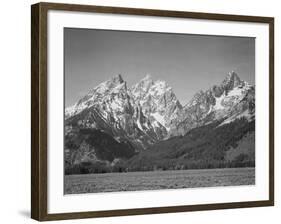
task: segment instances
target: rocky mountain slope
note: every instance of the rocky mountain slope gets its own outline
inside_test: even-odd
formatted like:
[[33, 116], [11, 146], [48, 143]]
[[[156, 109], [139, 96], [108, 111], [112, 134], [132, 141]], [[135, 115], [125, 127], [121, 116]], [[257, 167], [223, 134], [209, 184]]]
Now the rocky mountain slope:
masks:
[[[110, 163], [116, 159], [127, 159], [135, 154], [144, 150], [148, 151], [160, 142], [162, 142], [174, 136], [184, 136], [191, 130], [200, 127], [215, 123], [218, 127], [222, 127], [242, 118], [249, 123], [255, 120], [255, 87], [240, 79], [236, 72], [230, 72], [220, 84], [216, 85], [205, 91], [199, 91], [186, 105], [182, 106], [172, 89], [165, 81], [159, 80], [154, 81], [150, 75], [148, 75], [130, 88], [120, 74], [94, 87], [91, 91], [72, 106], [65, 109], [65, 142], [66, 160], [68, 164], [76, 164], [85, 161], [106, 161]], [[104, 140], [102, 144], [92, 141], [89, 144], [89, 136], [97, 136]], [[126, 151], [120, 156], [116, 151], [117, 149]], [[104, 150], [107, 152], [104, 157], [100, 152]], [[82, 149], [79, 144], [88, 145]]]
[[175, 114], [179, 112], [182, 108], [171, 88], [164, 81], [158, 81], [154, 82], [150, 77], [146, 77], [130, 89], [127, 86], [127, 84], [120, 75], [119, 75], [97, 86], [75, 104], [65, 110], [66, 127], [67, 133], [73, 128], [91, 128], [105, 131], [116, 139], [123, 138], [128, 140], [139, 150], [147, 148], [150, 145], [166, 137], [171, 123], [176, 118]]
[[182, 106], [178, 100], [171, 87], [164, 81], [159, 80], [153, 81], [151, 76], [148, 75], [138, 83], [134, 85], [131, 89], [132, 96], [135, 101], [140, 107], [145, 117], [146, 117], [153, 123], [156, 121], [160, 123], [165, 128], [168, 133], [170, 129], [177, 121], [178, 116], [182, 110]]
[[215, 85], [206, 91], [200, 91], [194, 95], [194, 96], [188, 104], [184, 106], [181, 114], [179, 120], [178, 124], [175, 129], [171, 131], [173, 135], [185, 134], [189, 130], [193, 128], [208, 124], [214, 121], [219, 120], [225, 119], [221, 125], [231, 122], [238, 118], [245, 117], [250, 121], [254, 119], [255, 109], [255, 87], [240, 79], [235, 72], [230, 72], [220, 85]]

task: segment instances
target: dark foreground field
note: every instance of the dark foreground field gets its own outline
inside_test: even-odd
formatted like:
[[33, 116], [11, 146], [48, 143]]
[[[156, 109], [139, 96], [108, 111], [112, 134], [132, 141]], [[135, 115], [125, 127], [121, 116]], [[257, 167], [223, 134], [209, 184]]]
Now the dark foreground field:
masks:
[[255, 185], [255, 168], [226, 168], [224, 169], [210, 169], [186, 170], [164, 171], [142, 172], [116, 173], [94, 174], [69, 175], [65, 176], [65, 194], [89, 193], [106, 192], [127, 191], [148, 190], [167, 189], [190, 188], [204, 187], [221, 186]]

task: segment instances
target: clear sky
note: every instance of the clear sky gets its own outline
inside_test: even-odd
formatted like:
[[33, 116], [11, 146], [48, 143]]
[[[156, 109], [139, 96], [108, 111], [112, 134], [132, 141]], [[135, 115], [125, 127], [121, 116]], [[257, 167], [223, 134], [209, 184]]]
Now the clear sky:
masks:
[[224, 79], [228, 72], [235, 71], [241, 79], [253, 84], [255, 81], [255, 39], [246, 37], [237, 37], [215, 36], [137, 32], [96, 30], [90, 29], [64, 28], [65, 57], [65, 105], [70, 106], [86, 94], [93, 88], [102, 82], [107, 80], [116, 75], [121, 74], [124, 80], [131, 86], [143, 78], [146, 74], [150, 74], [154, 80], [165, 80], [173, 89], [178, 99], [183, 105], [187, 103], [198, 90], [206, 90], [215, 84], [219, 84]]

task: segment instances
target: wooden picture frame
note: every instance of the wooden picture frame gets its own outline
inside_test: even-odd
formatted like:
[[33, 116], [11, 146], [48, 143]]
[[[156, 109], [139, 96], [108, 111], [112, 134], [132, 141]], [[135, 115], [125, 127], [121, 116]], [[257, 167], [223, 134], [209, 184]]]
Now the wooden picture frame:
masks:
[[[164, 213], [178, 212], [197, 211], [221, 209], [269, 206], [274, 206], [274, 18], [270, 17], [231, 15], [176, 11], [170, 11], [146, 9], [110, 7], [83, 5], [48, 3], [39, 3], [31, 6], [31, 42], [31, 57], [32, 61], [31, 66], [31, 119], [32, 117], [31, 130], [32, 137], [31, 146], [31, 177], [31, 217], [39, 221], [104, 217], [134, 215]], [[269, 30], [269, 109], [269, 183], [268, 200], [246, 201], [241, 202], [219, 203], [192, 205], [175, 206], [155, 207], [137, 208], [110, 210], [57, 213], [48, 213], [48, 171], [47, 167], [48, 153], [48, 137], [47, 133], [48, 121], [47, 116], [48, 110], [47, 87], [48, 73], [47, 69], [48, 61], [47, 48], [48, 50], [48, 37], [47, 30], [48, 22], [47, 15], [50, 10], [58, 10], [72, 12], [78, 12], [131, 15], [142, 16], [153, 16], [171, 18], [189, 18], [216, 21], [225, 21], [269, 24]]]

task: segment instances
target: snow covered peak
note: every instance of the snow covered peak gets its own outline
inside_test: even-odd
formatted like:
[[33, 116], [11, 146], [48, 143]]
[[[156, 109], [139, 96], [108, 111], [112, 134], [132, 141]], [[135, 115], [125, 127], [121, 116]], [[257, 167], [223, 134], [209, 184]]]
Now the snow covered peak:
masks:
[[153, 80], [151, 75], [149, 74], [146, 75], [146, 76], [133, 86], [133, 89], [136, 85], [137, 86], [149, 87], [154, 84], [154, 80]]
[[239, 98], [243, 97], [252, 86], [246, 82], [240, 79], [240, 77], [233, 71], [229, 72], [225, 79], [224, 79], [220, 85], [215, 85], [208, 90], [207, 91], [203, 91], [201, 90], [197, 92], [191, 100], [186, 106], [186, 107], [193, 106], [195, 105], [204, 103], [210, 105], [208, 104], [213, 104], [220, 99], [229, 96], [238, 96], [235, 98]]
[[131, 89], [132, 96], [134, 100], [141, 108], [144, 115], [150, 119], [152, 124], [156, 124], [156, 123], [160, 124], [168, 130], [172, 124], [173, 120], [177, 117], [175, 113], [178, 113], [182, 107], [172, 89], [165, 81], [161, 80], [154, 81], [150, 75], [148, 75], [138, 83], [134, 85]]
[[128, 91], [127, 90], [126, 82], [122, 78], [121, 74], [119, 74], [102, 83], [95, 87], [90, 91], [76, 103], [72, 106], [69, 107], [65, 109], [65, 114], [66, 118], [75, 115], [88, 108], [92, 106], [97, 104], [101, 104], [106, 97], [115, 94], [120, 93]]
[[173, 89], [166, 83], [167, 82], [161, 80], [157, 80], [154, 84], [150, 89], [151, 94], [155, 94], [160, 95], [164, 94], [169, 91]]
[[227, 74], [227, 76], [229, 79], [233, 79], [236, 78], [240, 79], [237, 73], [232, 70], [232, 71]]
[[231, 90], [236, 87], [240, 85], [243, 85], [244, 83], [244, 81], [240, 79], [240, 77], [233, 71], [231, 72], [229, 72], [225, 79], [223, 81], [221, 85], [224, 89], [228, 91], [229, 90]]
[[255, 108], [255, 87], [240, 79], [236, 73], [232, 71], [225, 78], [220, 85], [215, 85], [206, 91], [201, 90], [197, 93], [194, 96], [191, 100], [184, 108], [184, 112], [182, 118], [179, 120], [182, 120], [181, 127], [185, 131], [184, 133], [192, 128], [212, 122], [215, 120], [219, 120], [231, 117], [236, 118], [240, 114], [252, 114]]
[[115, 76], [110, 80], [113, 82], [117, 84], [120, 84], [124, 82], [123, 77], [122, 78], [121, 74], [119, 74]]
[[137, 101], [142, 100], [143, 100], [148, 97], [153, 97], [162, 95], [173, 89], [166, 83], [167, 82], [161, 80], [153, 81], [152, 77], [148, 74], [141, 80], [131, 88], [131, 91], [134, 97]]
[[157, 80], [155, 83], [155, 85], [161, 86], [163, 88], [168, 87], [168, 85], [165, 81], [161, 80]]
[[152, 76], [149, 74], [148, 74], [140, 81], [152, 81]]
[[144, 78], [134, 85], [132, 86], [131, 90], [134, 96], [135, 95], [137, 97], [141, 97], [147, 93], [151, 87], [152, 86], [154, 85], [154, 81], [152, 79], [151, 75], [146, 75]]

